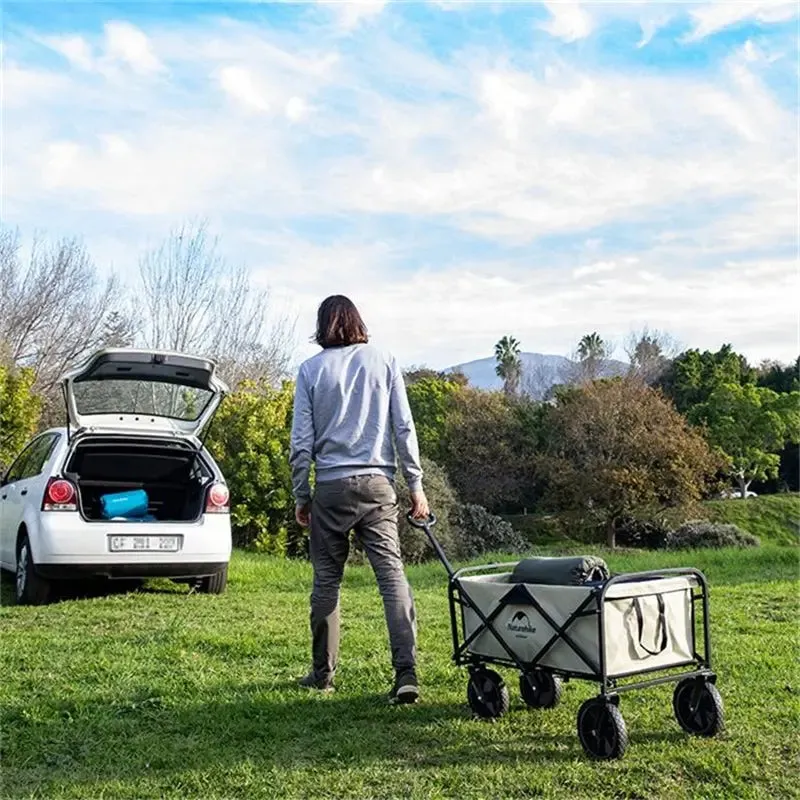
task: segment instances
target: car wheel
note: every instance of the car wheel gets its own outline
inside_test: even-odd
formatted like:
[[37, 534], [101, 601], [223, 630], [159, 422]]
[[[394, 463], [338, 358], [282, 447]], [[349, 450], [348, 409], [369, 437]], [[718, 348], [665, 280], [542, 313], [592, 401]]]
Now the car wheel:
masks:
[[227, 564], [214, 574], [199, 579], [195, 585], [197, 591], [202, 593], [215, 594], [222, 594], [226, 590], [228, 569]]
[[15, 585], [17, 603], [21, 605], [44, 605], [50, 601], [52, 594], [52, 583], [37, 574], [35, 569], [29, 541], [27, 535], [23, 535], [18, 548]]

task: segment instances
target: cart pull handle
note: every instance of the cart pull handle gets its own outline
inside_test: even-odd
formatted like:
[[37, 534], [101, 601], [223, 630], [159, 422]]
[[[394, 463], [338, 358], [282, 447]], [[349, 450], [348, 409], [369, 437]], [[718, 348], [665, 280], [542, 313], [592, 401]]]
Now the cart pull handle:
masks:
[[406, 517], [409, 524], [413, 527], [424, 531], [429, 541], [437, 556], [443, 565], [450, 578], [454, 577], [455, 572], [446, 555], [440, 543], [431, 530], [437, 521], [435, 514], [431, 513], [427, 520], [422, 520], [414, 518], [409, 511]]
[[420, 529], [425, 529], [433, 526], [437, 523], [437, 519], [434, 513], [432, 511], [427, 520], [415, 519], [409, 511], [407, 514], [407, 520], [411, 526]]
[[661, 654], [667, 648], [667, 626], [665, 616], [665, 604], [662, 594], [656, 595], [659, 612], [658, 624], [661, 626], [661, 642], [658, 650], [651, 650], [643, 643], [644, 625], [643, 614], [639, 597], [634, 597], [633, 604], [637, 620], [639, 644], [649, 655], [654, 656]]

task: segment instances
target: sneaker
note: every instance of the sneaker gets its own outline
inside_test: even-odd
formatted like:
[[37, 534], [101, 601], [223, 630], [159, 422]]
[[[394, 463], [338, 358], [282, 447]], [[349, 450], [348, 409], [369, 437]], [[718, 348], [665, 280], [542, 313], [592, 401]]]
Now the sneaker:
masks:
[[406, 704], [415, 703], [419, 696], [419, 690], [417, 678], [414, 669], [408, 669], [397, 672], [395, 682], [389, 696], [389, 704]]
[[317, 690], [323, 692], [332, 692], [335, 690], [333, 684], [332, 678], [325, 679], [321, 680], [317, 678], [313, 671], [297, 681], [299, 686], [305, 688]]

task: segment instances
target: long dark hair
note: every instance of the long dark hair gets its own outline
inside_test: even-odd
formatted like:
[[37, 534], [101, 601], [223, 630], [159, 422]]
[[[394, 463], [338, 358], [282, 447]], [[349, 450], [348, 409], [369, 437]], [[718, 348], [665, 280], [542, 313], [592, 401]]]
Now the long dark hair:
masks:
[[368, 342], [367, 328], [356, 307], [350, 299], [342, 295], [335, 295], [327, 298], [320, 304], [317, 316], [317, 326], [314, 341], [323, 348], [339, 347]]

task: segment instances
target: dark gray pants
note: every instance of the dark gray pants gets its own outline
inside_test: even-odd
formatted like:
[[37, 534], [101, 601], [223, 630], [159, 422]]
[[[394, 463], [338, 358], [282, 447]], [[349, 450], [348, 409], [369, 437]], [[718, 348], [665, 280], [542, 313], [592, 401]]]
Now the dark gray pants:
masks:
[[412, 592], [405, 575], [401, 557], [397, 525], [398, 517], [397, 496], [393, 484], [385, 476], [360, 476], [317, 484], [311, 510], [310, 555], [314, 573], [311, 601], [311, 621], [313, 668], [315, 677], [320, 680], [331, 679], [337, 667], [340, 635], [339, 612], [339, 597], [344, 568], [349, 552], [349, 534], [352, 529], [361, 542], [375, 574], [383, 601], [389, 635], [393, 665], [396, 670], [414, 667], [416, 658], [416, 619]]

